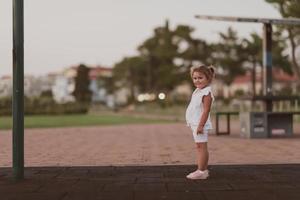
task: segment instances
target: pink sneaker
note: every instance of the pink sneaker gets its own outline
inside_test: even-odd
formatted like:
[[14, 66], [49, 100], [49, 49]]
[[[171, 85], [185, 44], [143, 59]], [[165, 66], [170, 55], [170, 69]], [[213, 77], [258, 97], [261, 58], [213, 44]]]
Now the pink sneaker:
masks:
[[195, 180], [198, 179], [207, 179], [209, 176], [209, 172], [208, 170], [200, 171], [202, 170], [197, 170], [187, 175], [186, 178]]

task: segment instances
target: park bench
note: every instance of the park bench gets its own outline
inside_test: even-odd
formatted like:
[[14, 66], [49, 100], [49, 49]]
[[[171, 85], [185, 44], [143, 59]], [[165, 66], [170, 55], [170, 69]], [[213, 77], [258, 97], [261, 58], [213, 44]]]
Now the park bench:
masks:
[[[272, 132], [277, 132], [280, 134], [282, 133], [287, 136], [291, 136], [293, 131], [293, 115], [299, 115], [300, 113], [299, 111], [277, 112], [266, 111], [264, 112], [243, 112], [224, 111], [220, 112], [216, 112], [216, 135], [229, 135], [230, 133], [231, 119], [231, 115], [239, 115], [240, 120], [241, 124], [241, 128], [245, 129], [246, 127], [247, 136], [252, 137], [270, 137], [272, 134]], [[300, 98], [299, 96], [276, 96], [271, 95], [267, 96], [246, 96], [239, 98], [244, 101], [249, 100], [253, 102], [258, 101], [262, 101], [266, 103], [271, 101], [271, 111], [272, 109], [272, 102], [276, 101], [287, 100], [299, 100]], [[226, 115], [226, 122], [227, 126], [226, 131], [220, 131], [219, 120], [222, 115]], [[244, 130], [240, 130], [243, 132]], [[259, 131], [256, 133], [254, 132]]]
[[[259, 130], [262, 127], [266, 129], [266, 131], [261, 131], [265, 133], [265, 137], [271, 137], [277, 135], [285, 136], [289, 137], [293, 135], [293, 116], [295, 115], [299, 115], [300, 113], [299, 111], [288, 111], [286, 112], [266, 112], [256, 113], [257, 115], [261, 115], [258, 119], [253, 121], [252, 128], [253, 136], [258, 136], [259, 138], [261, 134]], [[261, 117], [265, 117], [265, 122], [259, 124], [259, 118]], [[258, 131], [254, 130], [257, 129]]]
[[[287, 136], [292, 136], [293, 130], [293, 116], [296, 115], [300, 115], [300, 111], [291, 111], [287, 112], [258, 112], [253, 114], [253, 116], [257, 118], [250, 126], [252, 126], [251, 132], [252, 131], [256, 132], [265, 127], [267, 127], [267, 132], [266, 130], [267, 137], [269, 137], [273, 134], [284, 134]], [[230, 116], [233, 115], [238, 115], [241, 113], [237, 112], [233, 112], [227, 111], [229, 112], [216, 112], [216, 135], [230, 135], [230, 120], [231, 120]], [[226, 117], [226, 131], [220, 131], [219, 120], [220, 122], [220, 116], [222, 116], [223, 115], [227, 116]], [[256, 120], [260, 118], [267, 118], [264, 120]], [[249, 121], [251, 120], [246, 120]]]

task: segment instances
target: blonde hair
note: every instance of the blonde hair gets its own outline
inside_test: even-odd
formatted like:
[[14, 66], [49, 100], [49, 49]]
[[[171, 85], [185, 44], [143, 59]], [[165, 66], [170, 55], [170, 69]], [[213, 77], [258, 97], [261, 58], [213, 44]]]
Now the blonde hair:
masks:
[[214, 78], [215, 74], [215, 70], [213, 66], [212, 65], [208, 66], [200, 65], [196, 65], [198, 66], [192, 66], [190, 69], [190, 74], [192, 78], [194, 72], [199, 72], [205, 75], [209, 83], [211, 83], [213, 78]]

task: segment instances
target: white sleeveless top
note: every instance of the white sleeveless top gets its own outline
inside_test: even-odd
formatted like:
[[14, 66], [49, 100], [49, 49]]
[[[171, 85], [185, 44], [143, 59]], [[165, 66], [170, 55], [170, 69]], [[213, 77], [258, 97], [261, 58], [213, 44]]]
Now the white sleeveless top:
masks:
[[[203, 112], [203, 101], [202, 103], [203, 96], [209, 95], [209, 93], [214, 101], [214, 97], [212, 93], [211, 86], [208, 86], [202, 89], [196, 88], [193, 93], [192, 96], [191, 100], [187, 108], [186, 113], [186, 122], [188, 126], [198, 126]], [[207, 130], [212, 129], [212, 124], [210, 118], [210, 113], [204, 127], [204, 129]]]

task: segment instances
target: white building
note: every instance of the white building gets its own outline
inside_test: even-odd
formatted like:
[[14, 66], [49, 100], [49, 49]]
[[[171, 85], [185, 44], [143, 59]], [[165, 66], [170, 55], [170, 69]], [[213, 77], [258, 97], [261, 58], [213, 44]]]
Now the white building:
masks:
[[[48, 77], [38, 77], [30, 76], [26, 75], [24, 78], [24, 95], [28, 97], [34, 97], [38, 96], [44, 91], [51, 90], [51, 84], [47, 78]], [[4, 76], [0, 78], [0, 97], [10, 97], [12, 96], [13, 86], [13, 82], [12, 77], [8, 76]]]
[[24, 95], [28, 97], [36, 97], [40, 96], [43, 91], [46, 91], [51, 89], [50, 83], [48, 81], [46, 77], [39, 77], [29, 76], [25, 76], [24, 79]]
[[2, 76], [0, 79], [0, 98], [3, 97], [8, 97], [12, 96], [12, 77], [8, 76]]
[[[73, 66], [64, 70], [61, 74], [57, 75], [54, 82], [52, 86], [52, 91], [54, 99], [57, 103], [72, 102], [76, 100], [72, 94], [74, 92], [75, 88], [75, 79], [77, 75], [77, 66]], [[112, 69], [103, 67], [97, 66], [98, 67], [90, 68], [89, 75], [90, 83], [89, 88], [92, 93], [92, 102], [99, 102], [106, 103], [111, 101], [111, 98], [107, 92], [106, 88], [105, 88], [100, 84], [101, 82], [101, 78], [105, 78], [113, 76], [112, 75]]]
[[99, 102], [106, 103], [110, 108], [112, 104], [111, 102], [114, 101], [110, 94], [108, 94], [107, 90], [105, 87], [104, 79], [106, 79], [112, 77], [112, 69], [98, 66], [99, 67], [91, 68], [89, 72], [90, 84], [89, 88], [92, 92], [92, 102]]
[[75, 86], [74, 79], [72, 79], [68, 78], [63, 75], [57, 75], [53, 85], [52, 84], [52, 89], [53, 99], [58, 103], [74, 102], [75, 100], [74, 95], [73, 97], [72, 93], [74, 90]]

